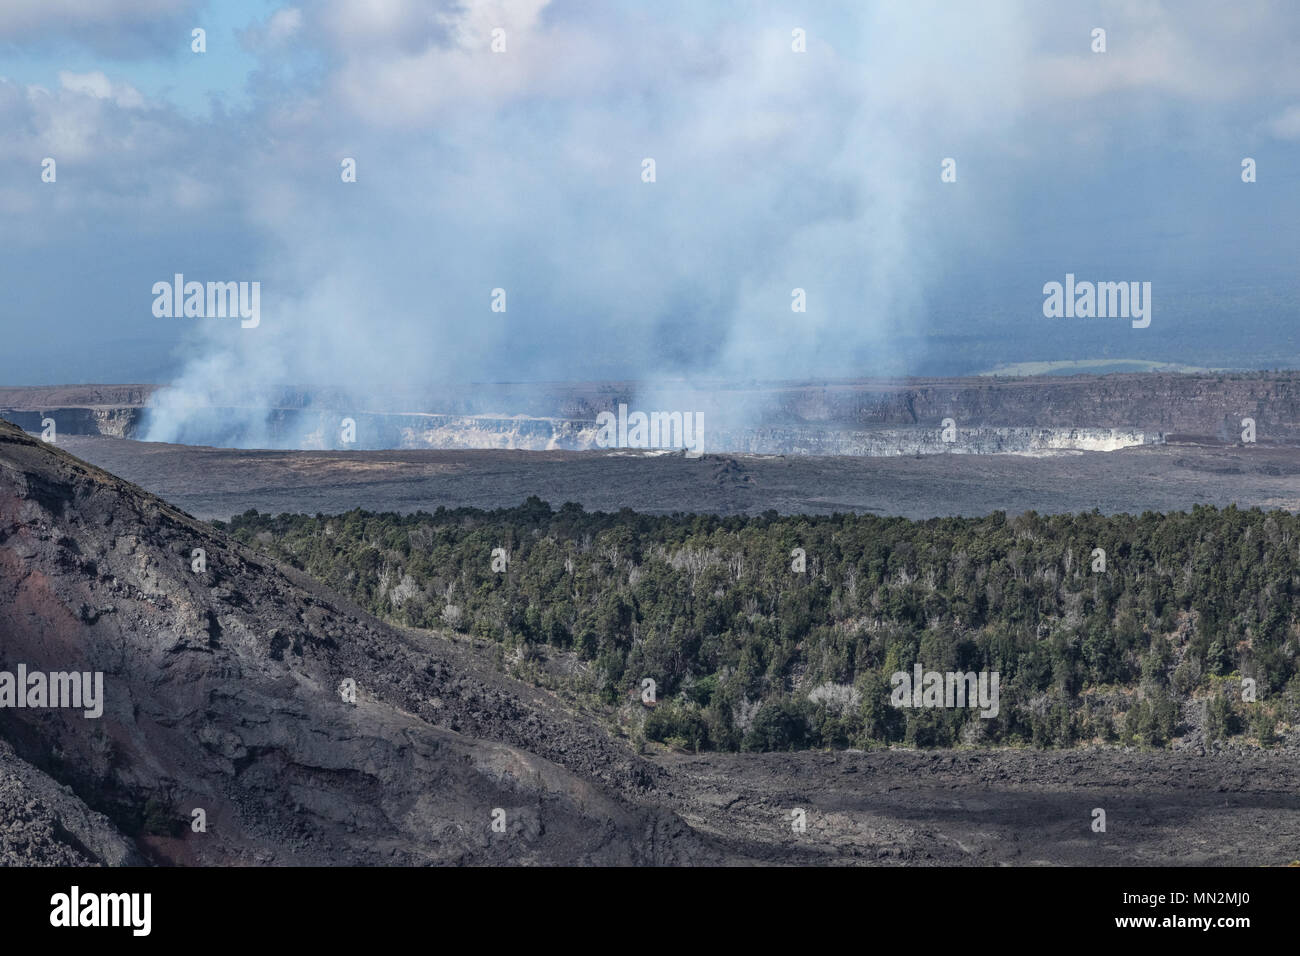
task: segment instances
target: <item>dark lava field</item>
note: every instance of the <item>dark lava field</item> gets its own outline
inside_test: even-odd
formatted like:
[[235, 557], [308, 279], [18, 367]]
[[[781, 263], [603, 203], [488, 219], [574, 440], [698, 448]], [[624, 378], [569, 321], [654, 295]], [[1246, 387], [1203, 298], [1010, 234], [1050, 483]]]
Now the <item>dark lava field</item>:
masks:
[[1098, 509], [1104, 513], [1187, 510], [1195, 504], [1290, 509], [1300, 508], [1300, 447], [1266, 445], [1186, 444], [1147, 445], [1107, 452], [1065, 452], [1042, 457], [961, 454], [893, 457], [707, 455], [695, 460], [678, 454], [625, 451], [404, 450], [376, 451], [253, 451], [150, 443], [96, 436], [61, 436], [60, 447], [133, 482], [202, 519], [227, 518], [253, 508], [265, 513], [338, 513], [357, 508], [405, 513], [446, 507], [513, 508], [533, 494], [556, 507], [573, 500], [589, 510], [737, 514], [866, 512], [918, 519], [1006, 512], [1073, 513]]

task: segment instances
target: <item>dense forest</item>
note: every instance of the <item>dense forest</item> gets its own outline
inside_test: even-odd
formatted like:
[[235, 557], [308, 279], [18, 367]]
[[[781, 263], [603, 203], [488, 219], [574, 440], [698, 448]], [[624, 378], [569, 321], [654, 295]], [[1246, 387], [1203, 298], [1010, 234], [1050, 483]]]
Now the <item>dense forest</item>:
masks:
[[[1300, 714], [1295, 595], [1300, 584], [1300, 517], [1284, 512], [1197, 507], [1189, 514], [1005, 516], [917, 521], [861, 515], [734, 517], [590, 513], [571, 503], [557, 510], [533, 497], [515, 510], [457, 509], [405, 516], [355, 511], [336, 516], [246, 514], [218, 527], [331, 585], [382, 619], [419, 628], [452, 629], [500, 643], [506, 661], [568, 660], [564, 689], [635, 717], [639, 734], [677, 747], [758, 750], [810, 747], [935, 746], [998, 744], [1064, 747], [1094, 741], [1161, 747], [1177, 736], [1272, 743]], [[1001, 706], [991, 719], [971, 707], [899, 707], [890, 677], [919, 664], [927, 671], [998, 674]], [[656, 682], [653, 707], [641, 700], [646, 678]]]

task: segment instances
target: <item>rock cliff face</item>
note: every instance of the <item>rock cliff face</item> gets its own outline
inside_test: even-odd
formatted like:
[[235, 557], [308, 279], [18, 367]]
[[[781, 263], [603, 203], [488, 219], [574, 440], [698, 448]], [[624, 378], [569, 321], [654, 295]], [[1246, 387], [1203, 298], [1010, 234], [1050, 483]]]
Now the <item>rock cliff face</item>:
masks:
[[[625, 403], [631, 411], [699, 411], [704, 417], [706, 451], [739, 453], [889, 456], [943, 452], [1037, 454], [1055, 451], [1112, 449], [1182, 437], [1237, 442], [1244, 418], [1253, 418], [1260, 443], [1300, 443], [1300, 372], [1228, 375], [1150, 374], [1037, 378], [924, 380], [648, 390], [624, 383], [576, 385], [493, 385], [459, 389], [391, 389], [358, 402], [338, 389], [284, 389], [254, 409], [217, 400], [196, 412], [171, 408], [166, 429], [156, 404], [168, 401], [149, 386], [106, 386], [0, 390], [0, 415], [35, 433], [45, 417], [54, 419], [61, 435], [104, 435], [235, 447], [343, 448], [342, 419], [356, 422], [355, 448], [496, 448], [581, 450], [596, 447], [596, 415]], [[953, 444], [936, 438], [945, 419], [952, 419], [962, 438]]]
[[[678, 818], [647, 801], [662, 773], [542, 693], [498, 676], [465, 649], [431, 636], [388, 628], [308, 580], [259, 558], [164, 502], [6, 424], [0, 422], [0, 671], [103, 673], [103, 714], [94, 719], [78, 708], [0, 706], [0, 857], [22, 862], [317, 863], [681, 863], [718, 861], [720, 855]], [[494, 811], [503, 811], [504, 833], [492, 830]], [[207, 567], [193, 570], [199, 548]], [[200, 809], [207, 829], [194, 829]]]
[[75, 793], [71, 793], [52, 778], [18, 757], [6, 741], [0, 739], [0, 866], [50, 865], [73, 866], [106, 865], [140, 865], [147, 861], [107, 817], [90, 809]]
[[890, 427], [867, 430], [779, 426], [737, 432], [725, 431], [716, 436], [706, 435], [706, 450], [712, 450], [715, 442], [723, 450], [757, 454], [835, 455], [877, 457], [943, 454], [1000, 454], [1045, 455], [1068, 451], [1109, 451], [1140, 445], [1161, 443], [1165, 436], [1130, 428], [959, 427], [954, 425], [950, 440], [945, 440], [943, 429], [935, 427], [896, 428]]

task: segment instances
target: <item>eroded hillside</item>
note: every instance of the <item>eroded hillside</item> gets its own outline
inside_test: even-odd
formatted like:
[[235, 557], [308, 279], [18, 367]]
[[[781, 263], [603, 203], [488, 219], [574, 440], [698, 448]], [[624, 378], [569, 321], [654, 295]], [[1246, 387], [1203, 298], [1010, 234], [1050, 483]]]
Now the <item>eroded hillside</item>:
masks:
[[[675, 817], [634, 799], [654, 789], [657, 770], [541, 694], [495, 676], [451, 644], [384, 626], [307, 580], [269, 563], [159, 500], [7, 425], [0, 425], [0, 650], [6, 671], [103, 673], [103, 716], [88, 719], [79, 708], [0, 709], [0, 732], [27, 768], [73, 789], [78, 817], [105, 815], [64, 830], [94, 834], [63, 843], [92, 860], [121, 862], [124, 836], [157, 863], [396, 863], [533, 862], [678, 863], [718, 859], [718, 854]], [[493, 810], [504, 809], [505, 833], [492, 832]], [[205, 811], [206, 833], [192, 828], [196, 808]], [[207, 570], [193, 571], [197, 548], [202, 550]], [[346, 701], [346, 681], [355, 681], [355, 704]]]

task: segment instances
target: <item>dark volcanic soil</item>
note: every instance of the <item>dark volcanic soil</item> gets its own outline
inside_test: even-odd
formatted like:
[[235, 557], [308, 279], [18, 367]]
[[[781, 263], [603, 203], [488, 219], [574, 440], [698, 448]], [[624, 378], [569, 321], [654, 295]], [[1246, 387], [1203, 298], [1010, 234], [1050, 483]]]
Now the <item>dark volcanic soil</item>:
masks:
[[1179, 444], [1033, 458], [1007, 455], [946, 455], [892, 458], [713, 456], [692, 460], [677, 454], [471, 450], [317, 451], [250, 451], [146, 443], [100, 437], [64, 437], [59, 439], [62, 448], [146, 488], [200, 518], [227, 518], [251, 508], [264, 512], [338, 513], [352, 509], [409, 512], [447, 507], [515, 507], [532, 494], [557, 506], [574, 500], [590, 510], [614, 511], [626, 506], [642, 512], [760, 513], [771, 508], [783, 513], [870, 512], [914, 518], [1006, 512], [1075, 513], [1096, 508], [1105, 513], [1188, 510], [1194, 503], [1300, 509], [1300, 448]]
[[[679, 777], [684, 819], [705, 832], [747, 833], [755, 840], [809, 861], [895, 865], [1277, 865], [1300, 859], [1300, 765], [1294, 752], [1149, 753], [1094, 749], [1073, 751], [904, 751], [676, 756], [661, 760]], [[792, 809], [806, 810], [806, 833], [792, 832]], [[1105, 810], [1106, 832], [1093, 832], [1094, 809]]]
[[[38, 862], [69, 862], [68, 851], [106, 863], [118, 861], [117, 835], [124, 834], [153, 862], [276, 864], [579, 863], [662, 864], [723, 861], [730, 855], [646, 798], [660, 772], [591, 723], [569, 714], [551, 698], [499, 676], [448, 641], [386, 627], [308, 580], [262, 559], [152, 496], [0, 422], [0, 670], [103, 672], [103, 716], [89, 720], [79, 708], [0, 708], [0, 737], [21, 761], [11, 773], [0, 758], [0, 821], [30, 822]], [[74, 801], [42, 798], [39, 784], [47, 777], [70, 788]], [[196, 833], [189, 824], [196, 807], [206, 813], [207, 830]], [[195, 548], [206, 551], [207, 570], [191, 569]], [[505, 831], [490, 830], [495, 810], [504, 810]], [[56, 840], [59, 831], [86, 833], [94, 839]], [[353, 702], [339, 691], [348, 680], [356, 682]], [[104, 815], [88, 824], [86, 807]]]

